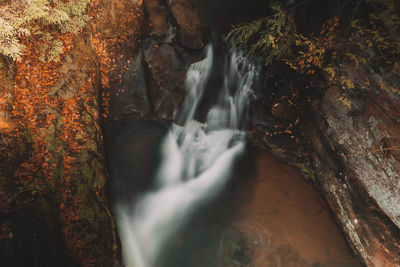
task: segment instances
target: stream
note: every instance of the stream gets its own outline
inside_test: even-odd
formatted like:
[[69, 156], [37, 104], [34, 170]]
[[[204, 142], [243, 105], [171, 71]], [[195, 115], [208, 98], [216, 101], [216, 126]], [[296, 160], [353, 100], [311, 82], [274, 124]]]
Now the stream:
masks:
[[303, 181], [297, 172], [269, 155], [246, 145], [245, 125], [250, 102], [253, 96], [252, 85], [257, 76], [257, 68], [246, 60], [240, 53], [233, 52], [229, 57], [221, 57], [212, 46], [208, 46], [205, 59], [192, 65], [187, 72], [186, 86], [188, 93], [175, 123], [166, 127], [155, 122], [138, 122], [127, 126], [118, 136], [113, 149], [118, 156], [113, 158], [110, 165], [113, 208], [122, 245], [123, 260], [126, 267], [222, 267], [313, 266], [361, 266], [349, 252], [344, 239], [334, 222], [324, 201], [312, 187]]

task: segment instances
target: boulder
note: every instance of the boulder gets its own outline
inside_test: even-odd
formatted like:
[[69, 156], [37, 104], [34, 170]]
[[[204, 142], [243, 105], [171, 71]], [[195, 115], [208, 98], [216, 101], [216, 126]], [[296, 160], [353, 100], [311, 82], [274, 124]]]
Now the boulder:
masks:
[[145, 57], [148, 68], [149, 93], [152, 103], [153, 109], [156, 117], [164, 119], [172, 119], [177, 112], [185, 94], [184, 87], [184, 82], [186, 69], [184, 63], [178, 56], [174, 49], [171, 45], [165, 43], [157, 45], [153, 40], [144, 52]]
[[170, 0], [169, 3], [174, 17], [175, 17], [178, 27], [178, 35], [179, 41], [181, 45], [187, 48], [194, 49], [199, 49], [203, 48], [205, 44], [205, 40], [204, 36], [205, 28], [203, 23], [199, 15], [199, 11], [194, 0]]
[[145, 0], [144, 2], [143, 0], [144, 9], [146, 13], [148, 20], [148, 25], [150, 28], [151, 34], [153, 34], [159, 37], [163, 38], [169, 35], [170, 35], [170, 28], [169, 20], [167, 14], [167, 8], [158, 0]]
[[[342, 94], [340, 88], [334, 86], [326, 91], [321, 103], [321, 116], [318, 120], [322, 130], [322, 143], [328, 144], [323, 151], [318, 141], [312, 142], [315, 149], [314, 162], [319, 171], [323, 190], [327, 199], [337, 216], [351, 244], [368, 266], [396, 266], [400, 261], [400, 246], [398, 242], [400, 238], [400, 163], [397, 150], [395, 145], [400, 131], [400, 111], [398, 107], [399, 99], [387, 92], [380, 90], [366, 95], [365, 99], [352, 100], [352, 107], [348, 107], [340, 101]], [[364, 106], [359, 111], [354, 113], [353, 106]], [[333, 152], [334, 157], [330, 156], [328, 151]]]

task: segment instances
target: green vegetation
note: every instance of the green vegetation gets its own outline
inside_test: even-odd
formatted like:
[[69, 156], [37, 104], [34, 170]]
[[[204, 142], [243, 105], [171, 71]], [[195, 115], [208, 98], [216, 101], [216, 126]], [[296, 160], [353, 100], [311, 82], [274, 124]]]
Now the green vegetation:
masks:
[[0, 53], [15, 60], [19, 59], [25, 48], [21, 41], [22, 38], [33, 38], [41, 40], [45, 45], [40, 48], [43, 55], [40, 60], [56, 61], [59, 60], [58, 56], [62, 51], [62, 42], [54, 37], [52, 33], [57, 32], [64, 34], [71, 33], [76, 33], [88, 22], [90, 18], [87, 12], [89, 0], [70, 0], [66, 1], [58, 0], [33, 0], [29, 1], [13, 1], [7, 4], [0, 5]]
[[[300, 1], [291, 7], [284, 1], [276, 1], [271, 5], [272, 15], [234, 28], [228, 36], [238, 46], [251, 55], [264, 58], [264, 67], [270, 70], [279, 63], [286, 66], [286, 76], [297, 74], [296, 80], [302, 80], [308, 83], [319, 74], [332, 84], [339, 85], [344, 91], [339, 101], [350, 110], [352, 109], [351, 94], [360, 89], [367, 91], [372, 87], [390, 93], [395, 96], [400, 96], [400, 90], [390, 81], [394, 79], [380, 79], [382, 75], [400, 76], [400, 68], [398, 62], [400, 58], [400, 2], [393, 0], [362, 0], [353, 2], [337, 0], [326, 1], [317, 15], [314, 10], [310, 9], [318, 5], [318, 1], [314, 0]], [[358, 78], [351, 74], [351, 69], [358, 69]], [[281, 67], [276, 71], [282, 71]], [[325, 22], [320, 26], [321, 21]], [[313, 14], [311, 18], [308, 14]]]
[[236, 45], [243, 49], [243, 48], [247, 49], [252, 54], [260, 55], [264, 57], [264, 65], [270, 65], [275, 60], [279, 60], [288, 54], [292, 45], [293, 40], [292, 35], [295, 31], [294, 18], [292, 14], [284, 10], [282, 6], [278, 3], [274, 3], [271, 7], [274, 13], [272, 16], [254, 21], [248, 24], [245, 24], [234, 28], [228, 36], [228, 39], [234, 39]]
[[378, 10], [372, 13], [369, 13], [365, 20], [359, 19], [355, 19], [350, 23], [355, 30], [352, 35], [352, 40], [358, 43], [361, 49], [374, 48], [380, 52], [385, 52], [392, 54], [400, 55], [400, 48], [398, 44], [400, 43], [400, 27], [399, 6], [398, 1], [391, 0], [379, 1], [375, 1], [369, 0], [368, 3], [375, 2], [378, 4]]
[[[291, 1], [277, 0], [270, 5], [272, 15], [235, 27], [227, 36], [234, 44], [255, 58], [262, 57], [265, 73], [263, 82], [270, 98], [266, 104], [268, 109], [273, 110], [273, 105], [283, 98], [291, 99], [292, 94], [296, 96], [292, 103], [302, 112], [313, 112], [327, 88], [335, 86], [339, 93], [336, 100], [340, 103], [343, 111], [349, 114], [357, 114], [363, 107], [363, 99], [368, 96], [373, 98], [379, 95], [398, 98], [400, 94], [398, 86], [400, 75], [400, 2], [395, 0], [361, 0], [357, 1], [331, 0], [326, 1], [308, 0]], [[309, 181], [315, 181], [317, 176], [307, 156], [288, 155], [282, 151], [290, 151], [297, 148], [307, 152], [309, 145], [302, 135], [306, 130], [307, 120], [306, 116], [301, 124], [290, 130], [292, 137], [287, 136], [285, 130], [277, 131], [271, 125], [267, 132], [279, 132], [273, 136], [266, 135], [265, 144], [273, 154], [286, 160], [293, 160]], [[274, 123], [278, 128], [293, 125], [296, 117], [284, 119], [277, 117]]]
[[[275, 62], [281, 60], [295, 70], [307, 74], [312, 74], [328, 66], [323, 62], [325, 58], [335, 59], [330, 52], [347, 49], [354, 45], [358, 45], [361, 50], [372, 50], [376, 53], [400, 56], [400, 48], [398, 44], [400, 40], [400, 4], [393, 0], [362, 0], [349, 4], [348, 1], [332, 0], [327, 2], [325, 9], [330, 9], [333, 5], [338, 6], [336, 10], [328, 11], [320, 10], [325, 22], [321, 28], [319, 23], [320, 17], [313, 20], [304, 16], [309, 16], [309, 9], [302, 10], [303, 5], [316, 6], [316, 1], [297, 1], [298, 4], [293, 5], [293, 1], [276, 1], [271, 4], [272, 15], [252, 22], [235, 27], [227, 37], [239, 47], [245, 50], [252, 55], [264, 57], [264, 66], [269, 66]], [[366, 59], [360, 58], [347, 51], [341, 56], [349, 58], [359, 64], [366, 63]], [[308, 24], [304, 27], [301, 22], [306, 20]], [[318, 13], [311, 16], [318, 17]], [[340, 38], [337, 37], [340, 31]]]

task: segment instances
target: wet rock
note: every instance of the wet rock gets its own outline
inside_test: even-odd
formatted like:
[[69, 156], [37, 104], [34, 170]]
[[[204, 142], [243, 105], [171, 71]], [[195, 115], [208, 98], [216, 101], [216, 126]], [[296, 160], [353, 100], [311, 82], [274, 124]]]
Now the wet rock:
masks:
[[177, 112], [185, 94], [184, 87], [184, 83], [186, 68], [184, 64], [177, 54], [172, 46], [168, 44], [158, 44], [153, 41], [149, 44], [149, 48], [145, 50], [144, 54], [149, 71], [149, 94], [152, 102], [153, 110], [156, 114], [156, 117], [164, 119], [172, 119]]
[[160, 123], [152, 121], [143, 121], [135, 120], [122, 125], [114, 124], [113, 126], [116, 131], [106, 144], [107, 151], [109, 156], [108, 164], [110, 175], [110, 201], [113, 206], [120, 203], [129, 204], [143, 192], [151, 187], [154, 181], [153, 180], [157, 172], [157, 167], [160, 162], [159, 147], [164, 139], [162, 138], [167, 134], [168, 128]]
[[[204, 44], [200, 30], [200, 20], [198, 16], [196, 7], [193, 3], [186, 1], [176, 1], [169, 3], [156, 0], [144, 0], [143, 7], [145, 18], [141, 27], [148, 29], [148, 35], [144, 35], [128, 56], [123, 50], [116, 52], [125, 54], [118, 57], [113, 61], [118, 66], [126, 66], [128, 70], [114, 71], [111, 77], [112, 83], [112, 89], [116, 92], [111, 92], [111, 103], [109, 119], [114, 120], [124, 120], [150, 118], [155, 119], [170, 120], [174, 118], [185, 95], [184, 84], [187, 69], [189, 65], [202, 58], [202, 50], [193, 50], [186, 47], [202, 48]], [[190, 44], [185, 47], [181, 41], [176, 38], [177, 27], [181, 29], [183, 34], [190, 42], [194, 41], [196, 45]], [[183, 13], [188, 13], [190, 17], [183, 17]], [[130, 64], [128, 58], [134, 58]], [[108, 131], [107, 125], [104, 130]]]
[[[400, 261], [400, 183], [399, 137], [400, 129], [400, 95], [395, 93], [400, 86], [400, 82], [394, 73], [376, 73], [370, 64], [357, 68], [343, 63], [336, 65], [352, 84], [351, 88], [331, 82], [328, 77], [316, 78], [315, 85], [310, 93], [303, 91], [297, 104], [301, 112], [295, 111], [299, 119], [290, 119], [290, 107], [281, 100], [274, 102], [273, 96], [268, 102], [268, 96], [279, 92], [266, 90], [261, 98], [267, 101], [263, 106], [272, 107], [269, 118], [261, 116], [262, 108], [258, 108], [252, 116], [252, 125], [257, 131], [256, 138], [263, 136], [267, 140], [265, 143], [275, 155], [299, 167], [307, 178], [312, 174], [310, 179], [322, 192], [329, 204], [351, 247], [367, 266], [397, 266]], [[291, 132], [274, 134], [277, 130], [272, 126], [287, 122]], [[362, 88], [358, 82], [366, 77], [370, 78], [370, 86]], [[318, 92], [310, 100], [311, 92]]]
[[274, 123], [274, 119], [269, 116], [268, 117], [269, 112], [267, 107], [268, 103], [265, 99], [259, 98], [252, 103], [251, 108], [251, 124], [255, 127], [260, 127], [260, 129], [263, 129], [273, 125]]
[[163, 5], [161, 1], [157, 0], [145, 0], [143, 3], [146, 14], [147, 12], [148, 20], [148, 26], [150, 27], [151, 33], [159, 37], [164, 38], [170, 35], [171, 35], [171, 26], [170, 26], [167, 14], [167, 10], [166, 6]]
[[26, 143], [22, 138], [14, 138], [7, 135], [1, 133], [0, 146], [0, 176], [5, 173], [12, 174], [12, 168], [15, 172], [15, 167], [19, 165], [24, 159], [28, 153], [30, 147]]
[[[323, 185], [329, 200], [343, 225], [346, 232], [353, 245], [368, 265], [373, 266], [393, 266], [400, 261], [400, 246], [398, 242], [400, 238], [400, 196], [399, 192], [400, 184], [400, 163], [397, 158], [394, 143], [400, 131], [400, 124], [394, 118], [400, 118], [400, 111], [398, 107], [398, 99], [393, 98], [386, 92], [380, 91], [378, 95], [372, 94], [367, 95], [365, 100], [365, 111], [354, 115], [351, 108], [345, 105], [339, 100], [342, 93], [338, 87], [331, 87], [326, 93], [321, 103], [322, 119], [325, 123], [323, 130], [324, 139], [329, 143], [329, 147], [340, 159], [340, 165], [336, 159], [336, 170], [324, 170]], [[320, 162], [324, 161], [320, 158]]]
[[138, 15], [143, 13], [143, 9], [142, 5], [138, 5], [137, 1], [123, 0], [114, 0], [108, 1], [100, 0], [98, 8], [99, 8], [99, 12], [97, 12], [95, 20], [96, 20], [97, 30], [101, 33], [103, 37], [107, 38], [111, 38], [120, 37], [122, 33], [127, 36], [134, 36], [138, 33], [143, 33], [145, 30], [143, 17], [142, 15], [138, 16]]
[[290, 119], [294, 118], [294, 110], [289, 101], [287, 100], [281, 100], [276, 102], [272, 105], [271, 112], [271, 113], [275, 118], [280, 119]]
[[176, 20], [178, 27], [179, 35], [179, 41], [181, 45], [187, 48], [194, 49], [201, 49], [205, 44], [205, 40], [204, 36], [205, 28], [203, 23], [200, 18], [198, 9], [194, 0], [170, 0], [170, 6], [173, 14]]
[[111, 97], [111, 104], [113, 108], [113, 119], [119, 119], [127, 115], [134, 115], [140, 117], [144, 117], [148, 115], [151, 110], [150, 102], [147, 96], [147, 91], [145, 63], [144, 62], [143, 54], [140, 50], [138, 54], [134, 59], [133, 62], [128, 66], [128, 70], [123, 74], [121, 87], [124, 89], [120, 89], [118, 95], [114, 94]]

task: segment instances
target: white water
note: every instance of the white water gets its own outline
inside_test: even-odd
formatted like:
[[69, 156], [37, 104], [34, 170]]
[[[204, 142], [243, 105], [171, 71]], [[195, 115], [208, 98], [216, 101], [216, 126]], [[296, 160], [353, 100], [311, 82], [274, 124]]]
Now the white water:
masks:
[[208, 46], [206, 58], [202, 61], [194, 64], [188, 69], [186, 85], [189, 91], [178, 121], [181, 126], [173, 125], [169, 133], [161, 146], [162, 162], [155, 181], [156, 185], [154, 191], [146, 193], [141, 199], [129, 207], [123, 206], [116, 207], [116, 218], [122, 244], [125, 267], [154, 267], [160, 254], [194, 210], [198, 204], [215, 197], [223, 188], [229, 177], [235, 157], [239, 155], [244, 149], [244, 133], [243, 128], [250, 97], [252, 93], [251, 87], [256, 71], [254, 67], [238, 54], [233, 54], [225, 68], [220, 70], [224, 76], [224, 82], [219, 94], [215, 96], [218, 100], [210, 110], [204, 123], [197, 122], [194, 118], [212, 70], [213, 54], [212, 48]]

